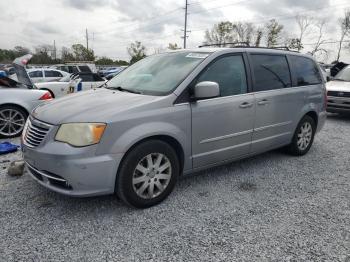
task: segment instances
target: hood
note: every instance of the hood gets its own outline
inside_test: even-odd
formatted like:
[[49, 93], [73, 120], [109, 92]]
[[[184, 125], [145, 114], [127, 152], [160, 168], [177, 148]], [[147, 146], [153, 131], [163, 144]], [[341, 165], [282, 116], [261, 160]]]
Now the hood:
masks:
[[350, 92], [350, 82], [342, 81], [338, 81], [334, 80], [336, 81], [331, 81], [327, 82], [326, 87], [327, 91], [337, 91]]
[[119, 115], [125, 116], [125, 112], [131, 113], [135, 110], [141, 111], [144, 106], [159, 100], [163, 100], [164, 97], [143, 95], [136, 94], [101, 88], [68, 95], [62, 98], [53, 100], [50, 103], [39, 106], [33, 111], [32, 115], [39, 120], [52, 124], [59, 124], [73, 122], [110, 122]]
[[27, 86], [31, 88], [33, 88], [33, 83], [30, 78], [25, 68], [25, 67], [29, 61], [32, 57], [32, 55], [30, 54], [28, 54], [21, 57], [15, 59], [12, 64], [15, 69], [17, 78], [17, 82], [18, 82]]

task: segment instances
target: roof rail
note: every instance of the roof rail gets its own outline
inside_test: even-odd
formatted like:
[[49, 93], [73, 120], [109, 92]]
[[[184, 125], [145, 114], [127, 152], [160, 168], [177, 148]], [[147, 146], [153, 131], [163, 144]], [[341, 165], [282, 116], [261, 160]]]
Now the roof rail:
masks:
[[224, 47], [228, 45], [231, 45], [228, 47], [250, 47], [249, 43], [247, 42], [230, 42], [226, 43], [219, 43], [209, 44], [205, 44], [198, 46], [198, 48], [214, 46]]

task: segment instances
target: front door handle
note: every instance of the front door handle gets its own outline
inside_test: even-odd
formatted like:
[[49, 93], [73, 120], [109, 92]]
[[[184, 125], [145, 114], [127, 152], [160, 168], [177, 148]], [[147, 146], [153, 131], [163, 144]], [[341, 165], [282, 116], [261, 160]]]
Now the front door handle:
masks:
[[253, 106], [253, 103], [245, 102], [242, 103], [242, 105], [241, 103], [239, 107], [242, 108], [249, 108]]
[[269, 104], [269, 101], [265, 99], [264, 99], [260, 101], [259, 100], [258, 105], [265, 105]]

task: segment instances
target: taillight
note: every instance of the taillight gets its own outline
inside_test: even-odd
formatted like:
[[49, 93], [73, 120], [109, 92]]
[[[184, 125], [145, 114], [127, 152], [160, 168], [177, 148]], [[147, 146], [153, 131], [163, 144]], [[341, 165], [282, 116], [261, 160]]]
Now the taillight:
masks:
[[49, 100], [53, 99], [50, 92], [47, 92], [38, 99], [40, 100]]

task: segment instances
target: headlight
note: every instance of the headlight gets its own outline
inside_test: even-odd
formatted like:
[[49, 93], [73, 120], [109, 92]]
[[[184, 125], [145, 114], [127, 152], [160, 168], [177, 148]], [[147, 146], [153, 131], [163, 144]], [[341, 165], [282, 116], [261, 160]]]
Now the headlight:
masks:
[[91, 145], [99, 143], [107, 124], [102, 123], [68, 123], [66, 124], [62, 124], [59, 128], [55, 137], [56, 141], [67, 143], [73, 146], [80, 147]]

